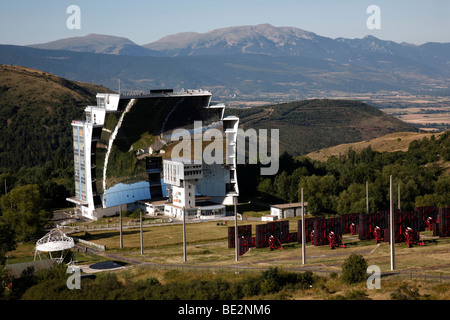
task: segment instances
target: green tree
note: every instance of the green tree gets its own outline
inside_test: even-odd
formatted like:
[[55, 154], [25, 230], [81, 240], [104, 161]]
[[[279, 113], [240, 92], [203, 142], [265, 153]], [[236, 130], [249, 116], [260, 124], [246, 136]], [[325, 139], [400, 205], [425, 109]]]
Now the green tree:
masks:
[[15, 236], [14, 232], [11, 228], [6, 222], [2, 220], [1, 215], [0, 217], [0, 265], [4, 264], [6, 259], [5, 257], [7, 252], [13, 250], [15, 247], [15, 240], [14, 242]]
[[416, 207], [421, 207], [432, 206], [439, 205], [437, 204], [444, 200], [442, 197], [436, 194], [427, 194], [425, 195], [416, 197], [415, 204]]
[[289, 185], [288, 196], [289, 202], [297, 202], [299, 199], [298, 192], [298, 188], [301, 178], [308, 175], [308, 170], [305, 166], [301, 166], [297, 168], [296, 168], [288, 178], [289, 180]]
[[290, 201], [289, 200], [290, 181], [289, 181], [287, 172], [283, 171], [282, 173], [276, 176], [274, 181], [275, 195], [278, 198], [286, 202]]
[[434, 193], [417, 196], [415, 199], [415, 207], [431, 206], [446, 207], [450, 205], [450, 176], [446, 176], [442, 175], [436, 180], [433, 185]]
[[45, 227], [52, 217], [52, 213], [45, 210], [44, 202], [40, 193], [37, 185], [18, 186], [1, 198], [2, 217], [15, 233], [17, 241], [28, 240], [28, 239], [41, 236], [45, 232]]
[[450, 206], [450, 176], [446, 176], [442, 175], [438, 179], [434, 184], [434, 188], [435, 194], [439, 195], [441, 197], [439, 202], [435, 204], [441, 207], [445, 207]]
[[300, 198], [301, 187], [304, 189], [304, 197], [308, 204], [308, 212], [314, 215], [318, 215], [326, 213], [337, 213], [337, 205], [338, 197], [336, 196], [337, 190], [337, 181], [333, 175], [328, 175], [322, 176], [312, 175], [301, 179], [298, 188], [298, 198]]
[[[354, 183], [349, 186], [347, 190], [345, 190], [340, 193], [338, 202], [337, 209], [340, 214], [351, 213], [366, 213], [366, 196], [365, 185], [364, 185]], [[373, 208], [374, 204], [374, 200], [369, 197], [369, 209]]]
[[363, 281], [367, 278], [367, 270], [368, 264], [362, 255], [352, 253], [345, 261], [342, 267], [342, 280], [347, 283], [352, 284], [357, 283]]
[[425, 167], [412, 164], [401, 165], [399, 164], [390, 164], [392, 165], [387, 165], [382, 168], [382, 176], [381, 178], [385, 186], [386, 193], [386, 197], [388, 200], [389, 188], [389, 176], [392, 175], [394, 184], [394, 202], [397, 203], [397, 186], [400, 182], [401, 194], [401, 206], [402, 210], [410, 210], [414, 208], [416, 197], [422, 194], [427, 194], [432, 192], [433, 188], [433, 183], [436, 178], [432, 168]]
[[266, 200], [271, 199], [274, 195], [274, 191], [272, 181], [270, 178], [262, 178], [260, 182], [257, 187], [257, 189], [260, 193], [263, 199]]

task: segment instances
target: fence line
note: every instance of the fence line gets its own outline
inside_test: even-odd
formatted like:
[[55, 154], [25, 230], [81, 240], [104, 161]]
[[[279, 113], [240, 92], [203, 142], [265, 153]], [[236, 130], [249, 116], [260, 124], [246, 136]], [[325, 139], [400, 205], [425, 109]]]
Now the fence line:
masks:
[[105, 245], [101, 245], [88, 241], [78, 238], [76, 238], [74, 237], [75, 242], [79, 242], [86, 245], [96, 248], [102, 251], [106, 251], [106, 247]]
[[[58, 228], [67, 228], [78, 229], [79, 231], [83, 231], [99, 229], [105, 229], [120, 228], [120, 223], [93, 224], [90, 224], [78, 225], [70, 223], [71, 224], [61, 225], [57, 225]], [[143, 222], [143, 226], [149, 226], [147, 225], [157, 224], [170, 223], [173, 221], [170, 219], [158, 219], [154, 220], [144, 220]], [[122, 224], [122, 227], [130, 227], [139, 226], [141, 222], [137, 221], [130, 221], [130, 222]]]

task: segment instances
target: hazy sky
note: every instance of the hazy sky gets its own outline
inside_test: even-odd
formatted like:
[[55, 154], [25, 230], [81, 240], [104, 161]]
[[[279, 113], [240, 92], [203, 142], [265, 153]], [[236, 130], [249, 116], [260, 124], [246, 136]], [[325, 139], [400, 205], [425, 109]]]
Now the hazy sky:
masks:
[[[12, 1], [0, 0], [0, 44], [11, 44], [22, 45], [42, 43], [69, 37], [83, 36], [92, 33], [104, 34], [125, 37], [141, 45], [155, 41], [166, 35], [182, 32], [204, 32], [223, 27], [269, 23], [275, 26], [288, 26], [297, 27], [323, 36], [332, 37], [361, 38], [367, 35], [372, 35], [384, 40], [421, 44], [427, 42], [450, 42], [450, 0], [315, 0], [311, 1], [293, 0], [192, 0], [188, 1], [172, 0], [157, 1], [147, 0], [69, 0], [18, 0]], [[370, 5], [378, 5], [381, 11], [381, 29], [369, 30], [365, 24], [371, 14], [365, 12]], [[69, 30], [66, 23], [71, 15], [66, 12], [69, 5], [77, 5], [80, 9], [81, 30]]]

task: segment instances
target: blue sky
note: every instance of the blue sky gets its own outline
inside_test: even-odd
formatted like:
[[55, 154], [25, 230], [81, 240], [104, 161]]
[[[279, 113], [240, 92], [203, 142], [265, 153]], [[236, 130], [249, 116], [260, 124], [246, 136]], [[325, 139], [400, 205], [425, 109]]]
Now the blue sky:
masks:
[[[151, 0], [68, 0], [25, 0], [5, 1], [1, 0], [0, 5], [0, 44], [11, 44], [22, 45], [42, 43], [69, 37], [83, 36], [92, 33], [106, 34], [125, 37], [141, 45], [155, 41], [166, 35], [181, 32], [204, 32], [223, 27], [269, 23], [275, 26], [288, 26], [297, 27], [323, 36], [332, 37], [361, 38], [367, 35], [372, 35], [384, 40], [421, 44], [427, 42], [450, 42], [450, 0], [317, 0], [313, 1], [291, 0], [192, 0], [188, 1], [172, 0], [155, 1]], [[369, 5], [378, 5], [381, 10], [381, 30], [369, 30], [365, 24], [370, 15], [365, 12]], [[81, 30], [68, 30], [66, 23], [70, 15], [65, 12], [70, 5], [78, 5], [81, 11]]]

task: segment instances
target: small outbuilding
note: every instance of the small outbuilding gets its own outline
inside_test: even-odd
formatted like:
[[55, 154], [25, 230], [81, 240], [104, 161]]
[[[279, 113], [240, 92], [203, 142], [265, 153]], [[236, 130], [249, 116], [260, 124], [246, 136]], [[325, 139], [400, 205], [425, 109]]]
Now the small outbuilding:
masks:
[[[301, 216], [302, 208], [302, 204], [301, 202], [299, 203], [293, 203], [279, 204], [273, 205], [271, 206], [270, 215], [273, 216], [277, 216], [279, 220], [280, 219], [283, 219], [293, 217], [299, 217]], [[305, 215], [306, 213], [307, 202], [304, 202], [305, 210]]]

